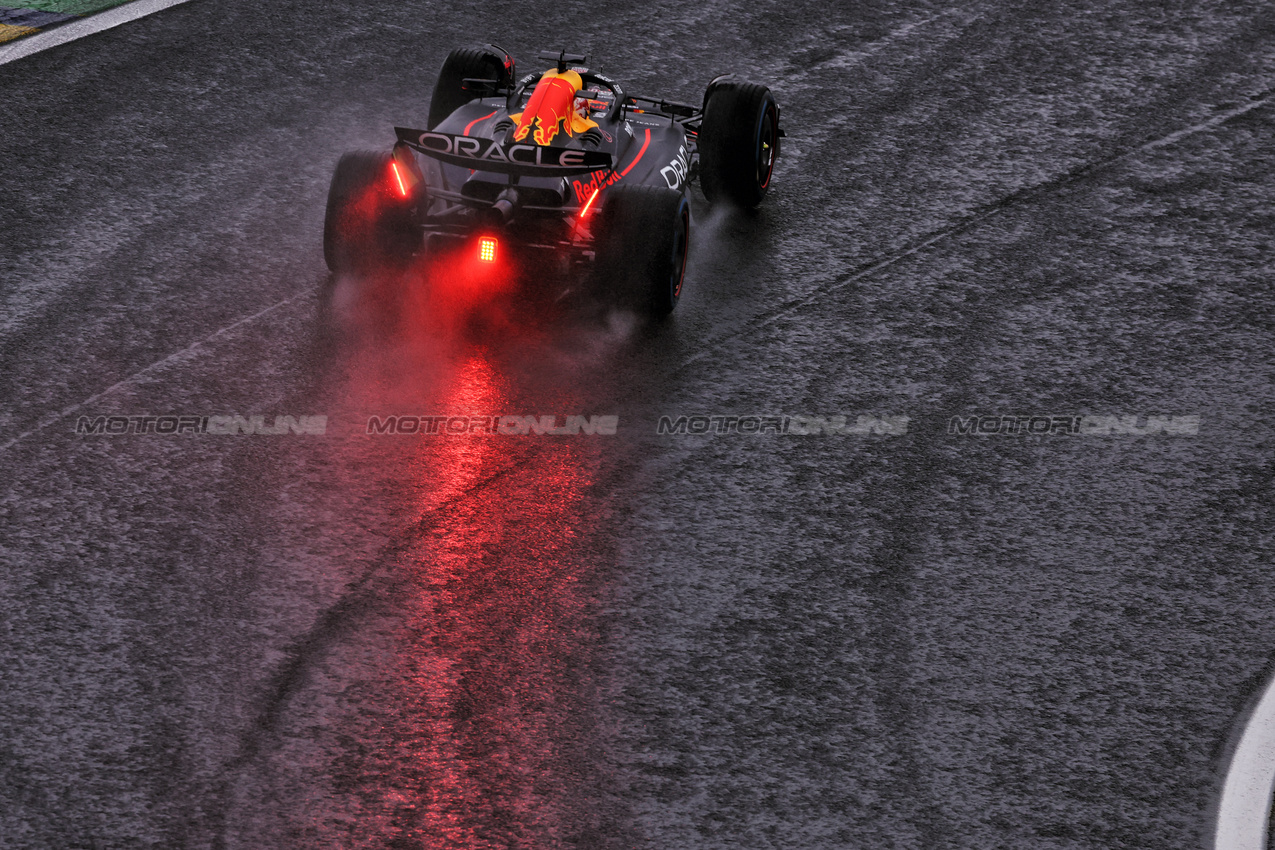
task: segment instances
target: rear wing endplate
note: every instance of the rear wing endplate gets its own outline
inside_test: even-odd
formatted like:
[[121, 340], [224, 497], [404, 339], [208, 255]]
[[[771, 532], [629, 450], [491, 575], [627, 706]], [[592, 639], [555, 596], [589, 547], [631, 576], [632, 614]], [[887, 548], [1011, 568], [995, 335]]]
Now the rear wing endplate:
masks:
[[425, 155], [443, 162], [476, 170], [525, 176], [560, 177], [585, 174], [613, 168], [613, 156], [604, 152], [524, 144], [502, 145], [496, 140], [396, 127], [397, 138], [409, 147]]

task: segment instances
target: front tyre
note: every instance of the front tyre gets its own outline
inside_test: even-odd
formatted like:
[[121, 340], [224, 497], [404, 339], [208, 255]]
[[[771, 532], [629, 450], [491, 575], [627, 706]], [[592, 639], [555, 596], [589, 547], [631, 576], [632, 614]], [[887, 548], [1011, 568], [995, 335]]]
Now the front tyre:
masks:
[[664, 318], [674, 309], [682, 293], [689, 249], [690, 207], [687, 197], [679, 191], [657, 186], [633, 186], [610, 189], [600, 216], [600, 244], [598, 254], [600, 284], [613, 302], [653, 318]]
[[729, 76], [716, 79], [707, 87], [699, 138], [701, 187], [710, 203], [725, 202], [748, 210], [758, 206], [768, 191], [779, 150], [779, 111], [777, 103], [768, 87]]
[[330, 185], [325, 216], [323, 242], [325, 263], [335, 273], [363, 273], [379, 267], [404, 264], [419, 247], [421, 236], [415, 222], [415, 201], [398, 190], [389, 153], [360, 151], [347, 153], [338, 161]]

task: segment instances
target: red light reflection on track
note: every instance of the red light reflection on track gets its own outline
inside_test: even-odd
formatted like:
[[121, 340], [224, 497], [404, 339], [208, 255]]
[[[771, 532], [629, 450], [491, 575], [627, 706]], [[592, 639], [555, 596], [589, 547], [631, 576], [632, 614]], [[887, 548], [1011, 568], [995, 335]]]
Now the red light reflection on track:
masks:
[[[610, 712], [599, 608], [609, 580], [606, 499], [598, 497], [600, 473], [614, 457], [614, 437], [366, 435], [361, 429], [333, 440], [299, 466], [322, 481], [323, 515], [285, 531], [303, 557], [313, 536], [317, 562], [333, 562], [330, 571], [298, 590], [297, 620], [308, 621], [310, 595], [324, 603], [306, 640], [254, 730], [226, 818], [230, 846], [459, 848], [632, 847], [621, 777], [606, 754]], [[458, 328], [454, 317], [479, 308], [503, 285], [499, 273], [511, 252], [500, 249], [494, 276], [476, 274], [475, 244], [440, 255], [400, 272], [339, 281], [352, 292], [349, 331], [333, 344], [332, 369], [323, 379], [333, 421], [366, 422], [368, 415], [575, 414], [600, 392], [599, 380], [580, 371], [600, 356], [577, 344], [563, 349], [541, 326], [514, 318], [497, 330]], [[377, 325], [384, 313], [393, 329]]]
[[[423, 531], [402, 563], [420, 597], [402, 601], [410, 613], [400, 631], [392, 690], [380, 696], [394, 722], [372, 731], [393, 741], [395, 774], [382, 776], [382, 806], [394, 808], [392, 846], [460, 848], [572, 846], [574, 837], [601, 829], [587, 803], [599, 783], [588, 775], [601, 760], [592, 750], [592, 648], [590, 619], [595, 565], [587, 531], [596, 520], [588, 511], [600, 456], [597, 441], [474, 435], [419, 441], [420, 452], [407, 470], [416, 482]], [[481, 352], [459, 361], [436, 399], [440, 410], [472, 413], [517, 410], [508, 378]]]
[[476, 314], [496, 316], [499, 312], [495, 305], [500, 298], [513, 290], [518, 280], [519, 269], [507, 250], [494, 237], [484, 237], [491, 240], [485, 251], [481, 240], [471, 240], [436, 251], [416, 265], [399, 287], [399, 302], [395, 307], [408, 333], [430, 329], [452, 331]]

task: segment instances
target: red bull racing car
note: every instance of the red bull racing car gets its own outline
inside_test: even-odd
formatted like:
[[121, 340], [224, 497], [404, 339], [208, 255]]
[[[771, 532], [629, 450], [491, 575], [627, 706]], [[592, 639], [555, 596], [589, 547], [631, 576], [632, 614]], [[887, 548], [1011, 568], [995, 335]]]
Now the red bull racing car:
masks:
[[672, 312], [682, 292], [691, 226], [688, 186], [697, 180], [709, 202], [752, 209], [767, 195], [782, 135], [779, 107], [768, 88], [727, 74], [710, 81], [699, 106], [633, 95], [612, 78], [587, 68], [585, 55], [541, 54], [549, 69], [517, 78], [514, 59], [500, 47], [486, 45], [451, 51], [433, 90], [426, 129], [395, 128], [397, 140], [390, 152], [352, 152], [340, 158], [330, 185], [324, 229], [324, 257], [337, 274], [362, 272], [419, 257], [447, 256], [481, 266], [513, 268], [530, 284], [588, 289], [603, 299], [657, 317]]

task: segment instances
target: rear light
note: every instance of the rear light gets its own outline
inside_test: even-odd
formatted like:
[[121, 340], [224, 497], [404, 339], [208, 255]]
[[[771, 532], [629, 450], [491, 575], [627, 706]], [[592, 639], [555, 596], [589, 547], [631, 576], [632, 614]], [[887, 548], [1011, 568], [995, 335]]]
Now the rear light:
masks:
[[390, 189], [398, 192], [399, 196], [405, 199], [410, 198], [421, 182], [423, 177], [416, 163], [415, 156], [409, 147], [401, 141], [395, 145], [390, 158], [390, 173], [389, 177]]
[[582, 220], [588, 212], [600, 191], [600, 186], [591, 194], [588, 200], [580, 212], [578, 218]]
[[398, 190], [401, 196], [407, 198], [409, 193], [407, 182], [404, 177], [403, 172], [398, 162], [391, 160], [390, 164], [393, 177]]
[[479, 241], [479, 252], [478, 257], [481, 262], [490, 263], [496, 262], [497, 239], [490, 237], [482, 237]]

